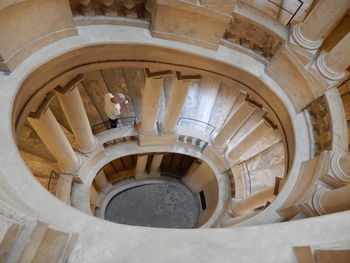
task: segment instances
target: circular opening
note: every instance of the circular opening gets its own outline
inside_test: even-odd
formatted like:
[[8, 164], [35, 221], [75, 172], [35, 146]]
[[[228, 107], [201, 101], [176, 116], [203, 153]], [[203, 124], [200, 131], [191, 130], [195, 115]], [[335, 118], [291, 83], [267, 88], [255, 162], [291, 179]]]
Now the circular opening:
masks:
[[195, 197], [189, 189], [184, 185], [178, 182], [165, 181], [161, 183], [152, 183], [130, 188], [114, 196], [108, 204], [105, 213], [105, 219], [114, 222], [124, 224], [143, 226], [165, 228], [191, 228], [195, 227], [199, 216], [199, 208]]

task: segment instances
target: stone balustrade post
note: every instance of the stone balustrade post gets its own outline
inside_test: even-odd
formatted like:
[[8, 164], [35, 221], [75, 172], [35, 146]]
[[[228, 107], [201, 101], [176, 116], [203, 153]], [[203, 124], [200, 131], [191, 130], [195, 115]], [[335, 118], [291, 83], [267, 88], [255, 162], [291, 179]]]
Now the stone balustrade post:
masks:
[[167, 134], [171, 134], [175, 132], [177, 123], [179, 119], [181, 113], [188, 93], [189, 88], [193, 80], [197, 80], [201, 78], [199, 75], [185, 76], [181, 75], [180, 72], [176, 72], [176, 78], [173, 86], [170, 93], [165, 115], [162, 123], [161, 128], [162, 133]]
[[97, 190], [106, 192], [107, 191], [112, 187], [112, 185], [108, 180], [103, 170], [100, 170], [97, 174], [94, 179], [97, 189]]
[[315, 50], [319, 48], [322, 44], [323, 40], [334, 28], [346, 13], [350, 6], [350, 1], [346, 0], [339, 0], [335, 2], [332, 0], [320, 0], [316, 5], [311, 12], [302, 23], [300, 23], [293, 27], [292, 32], [292, 36], [295, 42], [303, 48], [311, 50]]
[[135, 170], [135, 175], [138, 176], [142, 175], [146, 173], [146, 169], [148, 158], [148, 154], [139, 154], [137, 158], [137, 160]]
[[98, 144], [97, 138], [93, 135], [85, 108], [77, 86], [78, 83], [84, 78], [80, 75], [68, 83], [65, 87], [58, 87], [55, 89], [57, 97], [64, 113], [75, 137], [76, 142], [78, 150], [84, 153], [89, 153], [95, 150]]
[[159, 174], [160, 170], [160, 168], [163, 158], [164, 155], [161, 153], [155, 153], [153, 156], [149, 171], [149, 174], [154, 175], [155, 175]]
[[35, 112], [30, 113], [28, 117], [29, 122], [33, 128], [45, 145], [49, 151], [54, 157], [57, 161], [59, 169], [67, 173], [74, 173], [79, 169], [81, 161], [80, 158], [74, 151], [68, 140], [60, 126], [49, 107], [49, 102], [54, 98], [54, 93], [50, 92], [46, 97]]

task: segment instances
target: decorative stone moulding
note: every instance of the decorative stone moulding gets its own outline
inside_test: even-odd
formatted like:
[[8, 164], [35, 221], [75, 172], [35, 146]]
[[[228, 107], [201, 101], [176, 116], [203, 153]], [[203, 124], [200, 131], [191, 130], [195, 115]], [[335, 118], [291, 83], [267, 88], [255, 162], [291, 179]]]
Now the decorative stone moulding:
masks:
[[330, 69], [327, 66], [325, 62], [325, 58], [327, 54], [328, 53], [324, 52], [317, 57], [316, 62], [316, 67], [319, 73], [324, 77], [329, 80], [333, 81], [337, 81], [342, 79], [346, 76], [346, 72], [345, 71], [340, 73], [338, 72], [334, 72]]
[[271, 33], [243, 18], [236, 15], [233, 19], [229, 27], [226, 31], [225, 35], [225, 39], [233, 43], [235, 43], [252, 50], [258, 54], [268, 59], [272, 58], [272, 57], [282, 43], [281, 39], [275, 36]]
[[301, 32], [300, 28], [302, 24], [298, 24], [294, 26], [293, 25], [291, 32], [292, 37], [295, 42], [302, 47], [309, 50], [314, 50], [318, 49], [321, 45], [323, 41], [322, 39], [315, 41], [310, 40], [303, 36], [303, 35]]

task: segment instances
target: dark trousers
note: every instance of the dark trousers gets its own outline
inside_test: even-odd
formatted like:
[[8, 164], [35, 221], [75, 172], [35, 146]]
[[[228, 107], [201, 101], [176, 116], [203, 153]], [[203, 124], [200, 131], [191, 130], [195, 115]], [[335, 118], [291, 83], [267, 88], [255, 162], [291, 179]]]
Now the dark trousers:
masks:
[[116, 128], [118, 123], [118, 118], [116, 119], [109, 119], [110, 123], [110, 127], [112, 128]]

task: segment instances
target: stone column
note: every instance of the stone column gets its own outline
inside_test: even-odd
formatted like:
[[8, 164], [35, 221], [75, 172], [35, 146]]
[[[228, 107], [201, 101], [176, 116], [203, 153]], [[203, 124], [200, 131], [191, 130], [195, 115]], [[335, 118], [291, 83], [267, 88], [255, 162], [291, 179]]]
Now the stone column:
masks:
[[149, 174], [153, 175], [154, 174], [159, 174], [160, 170], [159, 171], [163, 158], [164, 155], [160, 153], [155, 153], [153, 156], [153, 157], [149, 171]]
[[146, 81], [143, 96], [142, 109], [141, 118], [140, 131], [143, 133], [154, 133], [156, 130], [156, 122], [158, 109], [160, 98], [161, 90], [163, 83], [163, 77], [167, 75], [171, 74], [171, 71], [166, 71], [151, 73], [149, 69], [146, 69]]
[[243, 101], [238, 107], [231, 115], [212, 141], [212, 143], [215, 147], [220, 148], [224, 148], [229, 140], [230, 140], [239, 129], [241, 127], [242, 127], [251, 115], [255, 109], [255, 106], [246, 101]]
[[[329, 152], [330, 158], [330, 168], [326, 175], [326, 177], [324, 181], [333, 186], [336, 187], [342, 186], [350, 184], [350, 153]], [[330, 178], [334, 180], [326, 180]]]
[[139, 154], [138, 156], [136, 165], [135, 170], [135, 175], [138, 176], [142, 175], [146, 173], [146, 168], [148, 159], [148, 155], [146, 154]]
[[112, 185], [108, 180], [103, 170], [100, 170], [97, 174], [94, 179], [97, 189], [97, 190], [102, 191], [108, 191], [112, 186]]
[[275, 199], [274, 191], [274, 187], [272, 187], [261, 191], [245, 199], [239, 201], [233, 204], [231, 208], [234, 216], [240, 216], [246, 214], [250, 211], [259, 207], [265, 206], [268, 201], [271, 202]]
[[54, 116], [52, 112], [48, 106], [54, 95], [50, 93], [38, 108], [38, 110], [29, 114], [28, 119], [29, 122], [40, 138], [48, 149], [50, 153], [54, 156], [58, 163], [58, 167], [63, 171], [69, 173], [73, 173], [79, 168], [80, 164], [80, 158], [74, 151], [68, 140]]
[[193, 80], [200, 79], [200, 75], [190, 76], [183, 76], [178, 72], [176, 72], [176, 78], [173, 86], [170, 93], [167, 107], [163, 122], [161, 127], [163, 134], [171, 134], [175, 132], [176, 126], [183, 108], [187, 95], [190, 86]]
[[263, 119], [257, 123], [250, 131], [237, 142], [237, 144], [227, 151], [226, 156], [226, 158], [236, 164], [240, 161], [240, 156], [242, 155], [251, 148], [257, 143], [265, 136], [273, 130], [273, 127], [265, 120]]
[[326, 190], [323, 188], [319, 189], [314, 195], [313, 200], [314, 208], [319, 215], [329, 214], [343, 211], [350, 210], [350, 184], [333, 190]]
[[97, 146], [98, 142], [96, 138], [93, 134], [90, 125], [79, 91], [75, 83], [74, 85], [69, 85], [63, 88], [61, 87], [56, 88], [56, 94], [64, 113], [71, 128], [75, 137], [77, 147], [81, 152], [85, 153], [89, 153], [93, 151]]
[[316, 66], [321, 75], [330, 80], [336, 81], [341, 79], [345, 77], [347, 73], [346, 70], [350, 65], [350, 31], [328, 52], [322, 52], [318, 57], [316, 61]]
[[342, 18], [350, 7], [350, 1], [346, 0], [338, 0], [335, 2], [332, 0], [320, 0], [316, 5], [311, 12], [302, 23], [298, 24], [292, 28], [292, 36], [296, 43], [302, 47], [306, 49], [313, 50], [318, 49], [322, 43], [323, 39], [330, 33]]

